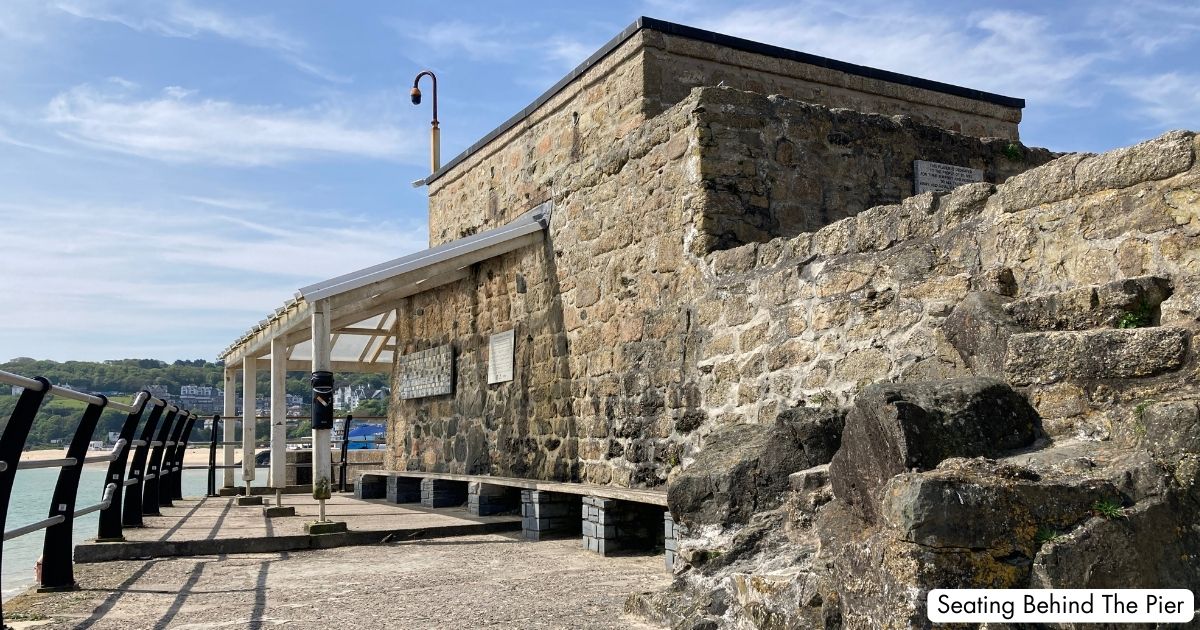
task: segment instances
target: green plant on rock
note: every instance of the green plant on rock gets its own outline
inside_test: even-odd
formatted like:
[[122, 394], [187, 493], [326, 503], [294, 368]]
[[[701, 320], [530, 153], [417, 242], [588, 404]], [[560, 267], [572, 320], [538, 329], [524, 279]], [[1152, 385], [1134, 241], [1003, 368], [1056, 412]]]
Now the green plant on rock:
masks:
[[1125, 510], [1118, 501], [1107, 499], [1101, 499], [1092, 504], [1092, 513], [1108, 520], [1124, 519], [1126, 515]]
[[1145, 411], [1152, 401], [1142, 401], [1135, 406], [1133, 412], [1134, 419], [1132, 425], [1132, 430], [1135, 436], [1139, 438], [1145, 438], [1147, 434], [1147, 429], [1144, 421]]
[[1020, 145], [1016, 143], [1008, 143], [1004, 149], [1003, 153], [1005, 157], [1012, 161], [1023, 161], [1024, 157], [1024, 151]]
[[1048, 543], [1057, 542], [1063, 539], [1063, 535], [1055, 529], [1045, 526], [1040, 526], [1035, 534], [1035, 543], [1040, 545]]
[[1125, 329], [1142, 328], [1153, 325], [1153, 315], [1151, 307], [1144, 302], [1140, 302], [1132, 311], [1127, 312], [1120, 317], [1117, 322], [1117, 328]]

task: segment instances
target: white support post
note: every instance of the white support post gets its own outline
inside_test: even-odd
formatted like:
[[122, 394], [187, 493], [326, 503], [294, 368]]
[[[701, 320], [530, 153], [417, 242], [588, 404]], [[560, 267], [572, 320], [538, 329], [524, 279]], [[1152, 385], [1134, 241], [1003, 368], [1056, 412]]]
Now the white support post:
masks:
[[227, 467], [223, 471], [223, 487], [230, 488], [235, 487], [235, 472], [232, 467], [235, 462], [235, 447], [232, 443], [236, 440], [236, 400], [237, 396], [236, 385], [236, 369], [227, 366], [224, 370], [224, 376], [223, 427], [222, 441], [226, 443], [223, 447], [223, 465]]
[[245, 357], [243, 361], [243, 424], [242, 428], [243, 444], [242, 468], [243, 478], [246, 488], [246, 496], [250, 496], [252, 483], [255, 478], [256, 408], [256, 397], [257, 359], [252, 357]]
[[[319, 501], [319, 522], [325, 522], [325, 501], [331, 497], [331, 430], [314, 428], [312, 434], [313, 451], [312, 462], [313, 497]], [[321, 300], [315, 306], [312, 313], [312, 372], [330, 371], [331, 364], [330, 323], [329, 303], [325, 300]], [[332, 406], [332, 399], [326, 402]]]
[[286, 442], [287, 438], [286, 423], [286, 360], [286, 343], [284, 337], [278, 336], [271, 339], [271, 395], [270, 418], [271, 423], [270, 444], [270, 486], [276, 489], [276, 506], [282, 506], [281, 495], [286, 483]]

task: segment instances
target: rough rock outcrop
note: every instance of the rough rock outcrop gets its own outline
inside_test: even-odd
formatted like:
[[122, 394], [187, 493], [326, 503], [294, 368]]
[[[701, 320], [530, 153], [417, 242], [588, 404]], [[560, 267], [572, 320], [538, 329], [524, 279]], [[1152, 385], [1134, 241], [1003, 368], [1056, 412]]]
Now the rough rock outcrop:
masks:
[[893, 476], [909, 471], [929, 470], [950, 457], [994, 456], [1031, 444], [1038, 436], [1038, 415], [1030, 404], [1001, 380], [983, 378], [969, 378], [936, 383], [880, 384], [869, 387], [857, 398], [847, 417], [842, 446], [831, 462], [830, 471], [835, 496], [853, 506], [858, 513], [871, 522], [876, 518], [881, 489]]
[[1190, 330], [1179, 328], [1144, 328], [1140, 329], [1103, 329], [1078, 332], [1042, 332], [1018, 334], [1009, 339], [1005, 364], [1005, 376], [1015, 385], [1050, 384], [1065, 380], [1113, 379], [1142, 378], [1181, 368], [1186, 353]]
[[[710, 258], [710, 270], [722, 284], [698, 310], [700, 324], [723, 331], [701, 345], [700, 389], [710, 418], [760, 418], [793, 397], [849, 405], [840, 447], [830, 464], [792, 473], [783, 500], [740, 521], [684, 527], [672, 592], [636, 599], [636, 609], [678, 628], [928, 628], [924, 597], [933, 588], [1200, 588], [1200, 356], [1192, 344], [1200, 324], [1200, 174], [1195, 158], [1200, 142], [1191, 132], [1173, 132], [1133, 147], [1100, 155], [1069, 155], [996, 185], [977, 184], [873, 209], [809, 234], [731, 250]], [[755, 355], [786, 343], [798, 359], [776, 366]], [[752, 334], [765, 341], [752, 347], [741, 336]]]
[[687, 525], [745, 523], [754, 512], [768, 510], [779, 504], [781, 494], [787, 489], [790, 474], [816, 465], [828, 463], [839, 446], [844, 419], [840, 411], [799, 408], [783, 412], [773, 426], [736, 424], [718, 428], [706, 437], [706, 445], [694, 461], [670, 483], [668, 495], [669, 508], [676, 520]]

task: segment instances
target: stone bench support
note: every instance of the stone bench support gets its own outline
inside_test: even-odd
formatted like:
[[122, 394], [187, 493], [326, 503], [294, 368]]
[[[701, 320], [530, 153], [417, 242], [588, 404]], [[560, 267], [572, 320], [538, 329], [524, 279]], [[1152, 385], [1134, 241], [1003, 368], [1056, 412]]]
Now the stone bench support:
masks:
[[572, 537], [578, 535], [580, 530], [579, 522], [575, 517], [580, 508], [580, 497], [566, 494], [532, 490], [522, 490], [521, 497], [522, 535], [525, 539], [534, 541], [550, 538]]
[[420, 501], [422, 506], [430, 508], [453, 507], [460, 506], [467, 502], [467, 481], [453, 481], [441, 479], [425, 478], [420, 481]]
[[356, 482], [354, 489], [354, 494], [356, 499], [374, 499], [385, 498], [388, 484], [388, 478], [375, 475], [361, 475]]
[[396, 477], [392, 476], [387, 478], [386, 485], [386, 500], [393, 503], [413, 503], [422, 502], [423, 496], [422, 480], [414, 478]]
[[489, 484], [477, 481], [468, 482], [468, 490], [467, 501], [469, 513], [476, 516], [485, 516], [516, 511], [520, 505], [520, 493], [514, 488], [499, 485]]
[[583, 497], [581, 510], [582, 518], [582, 544], [585, 549], [606, 556], [625, 551], [646, 551], [665, 547], [665, 523], [670, 515], [659, 507], [593, 496]]

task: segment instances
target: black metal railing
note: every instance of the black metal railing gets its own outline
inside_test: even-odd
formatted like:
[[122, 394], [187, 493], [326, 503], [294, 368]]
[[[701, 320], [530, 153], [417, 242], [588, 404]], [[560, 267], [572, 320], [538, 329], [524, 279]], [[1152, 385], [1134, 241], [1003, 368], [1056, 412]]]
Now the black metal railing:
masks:
[[[142, 514], [157, 514], [160, 504], [180, 497], [183, 456], [196, 418], [193, 414], [143, 391], [129, 404], [114, 402], [102, 395], [88, 394], [53, 385], [43, 377], [31, 378], [0, 371], [0, 382], [23, 388], [0, 437], [0, 525], [5, 541], [45, 529], [39, 585], [43, 591], [76, 589], [72, 561], [74, 524], [75, 518], [99, 511], [97, 541], [123, 541], [123, 528], [142, 526]], [[64, 458], [21, 462], [21, 456], [36, 416], [49, 394], [86, 403]], [[47, 518], [9, 530], [5, 526], [17, 470], [59, 467], [59, 474], [51, 499]], [[115, 444], [107, 454], [87, 456], [88, 447], [104, 410], [115, 410], [126, 414]], [[108, 462], [101, 501], [81, 508], [75, 505], [84, 464]], [[0, 562], [4, 547], [0, 543]], [[4, 620], [0, 609], [0, 626]], [[210, 464], [216, 464], [210, 453]]]

